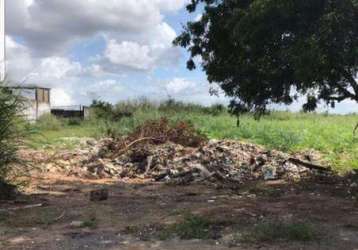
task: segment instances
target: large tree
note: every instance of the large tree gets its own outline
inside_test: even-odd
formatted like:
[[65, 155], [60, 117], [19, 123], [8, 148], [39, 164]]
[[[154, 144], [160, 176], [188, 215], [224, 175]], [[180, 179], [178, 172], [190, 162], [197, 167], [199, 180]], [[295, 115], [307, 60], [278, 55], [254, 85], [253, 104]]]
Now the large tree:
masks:
[[[187, 23], [182, 34], [175, 39], [174, 43], [187, 49], [191, 53], [187, 65], [191, 70], [196, 68], [195, 61], [199, 61], [210, 82], [218, 83], [227, 95], [233, 99], [232, 108], [239, 114], [243, 112], [251, 111], [260, 114], [266, 110], [267, 106], [273, 103], [290, 104], [300, 96], [306, 97], [307, 101], [303, 106], [304, 110], [310, 111], [315, 109], [320, 100], [332, 106], [339, 102], [349, 99], [358, 102], [357, 64], [358, 56], [358, 0], [192, 0], [187, 6], [188, 12], [202, 11], [202, 17], [197, 21]], [[194, 59], [201, 56], [201, 60]]]

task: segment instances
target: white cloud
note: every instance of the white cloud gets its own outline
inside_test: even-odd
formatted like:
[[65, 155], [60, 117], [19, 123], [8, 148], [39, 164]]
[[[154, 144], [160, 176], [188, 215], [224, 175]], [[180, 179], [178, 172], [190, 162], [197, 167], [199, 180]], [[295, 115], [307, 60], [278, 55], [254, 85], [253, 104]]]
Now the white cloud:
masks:
[[59, 80], [63, 81], [70, 77], [77, 77], [82, 73], [83, 69], [80, 63], [71, 61], [69, 58], [56, 56], [41, 58], [32, 57], [29, 48], [17, 42], [12, 37], [6, 36], [7, 52], [7, 69], [8, 79], [12, 81], [19, 82], [30, 83], [37, 82], [47, 86], [55, 86]]
[[146, 33], [162, 22], [163, 18], [162, 11], [176, 11], [183, 7], [187, 1], [185, 0], [118, 0], [73, 0], [69, 1], [57, 0], [33, 0], [31, 1], [17, 0], [8, 1], [7, 12], [7, 24], [10, 35], [17, 36], [21, 36], [35, 54], [44, 56], [53, 55], [54, 52], [59, 53], [63, 53], [69, 45], [78, 40], [87, 38], [99, 33], [107, 33], [105, 34], [117, 33], [123, 36], [128, 36], [135, 35], [139, 33]]
[[109, 40], [106, 51], [105, 56], [111, 63], [136, 69], [141, 70], [147, 70], [151, 68], [153, 64], [155, 59], [150, 56], [150, 48], [144, 44], [143, 46], [135, 42], [130, 42], [126, 41], [118, 43], [114, 40]]
[[94, 99], [99, 99], [114, 103], [118, 102], [118, 101], [122, 95], [124, 93], [125, 89], [121, 83], [117, 80], [113, 79], [104, 79], [106, 80], [96, 81], [94, 82], [85, 88], [82, 88], [82, 90], [79, 95], [81, 95], [87, 99], [87, 101], [90, 101]]
[[68, 59], [69, 58], [59, 57], [46, 57], [48, 58], [43, 58], [40, 62], [39, 69], [35, 70], [33, 74], [37, 74], [41, 79], [50, 79], [48, 80], [57, 79], [63, 79], [67, 77], [79, 75], [82, 71], [82, 67], [80, 63], [78, 62], [73, 62]]
[[51, 105], [54, 106], [66, 106], [73, 105], [74, 103], [74, 101], [68, 93], [68, 92], [61, 88], [53, 88], [55, 89], [51, 89]]
[[[33, 60], [30, 54], [30, 52], [28, 48], [16, 42], [15, 40], [8, 36], [6, 36], [7, 56], [7, 77], [11, 80], [20, 80], [27, 75], [33, 66]], [[13, 76], [18, 76], [16, 77]]]
[[195, 22], [197, 22], [201, 20], [203, 16], [203, 14], [199, 13], [201, 14], [197, 14], [197, 15], [194, 19]]
[[155, 4], [159, 6], [161, 9], [169, 11], [173, 11], [177, 10], [181, 8], [186, 4], [189, 3], [189, 0], [152, 0]]
[[196, 87], [196, 85], [195, 83], [185, 79], [181, 78], [175, 78], [169, 82], [166, 87], [168, 94], [181, 94], [186, 91], [190, 89], [192, 89]]

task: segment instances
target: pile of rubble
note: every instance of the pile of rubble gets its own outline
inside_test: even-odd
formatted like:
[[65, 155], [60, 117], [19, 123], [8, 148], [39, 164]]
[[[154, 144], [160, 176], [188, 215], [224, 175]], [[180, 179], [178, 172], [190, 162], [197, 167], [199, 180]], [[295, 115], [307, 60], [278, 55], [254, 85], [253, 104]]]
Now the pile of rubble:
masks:
[[207, 143], [197, 148], [185, 147], [181, 145], [170, 142], [157, 145], [149, 144], [145, 144], [129, 149], [124, 153], [115, 158], [107, 157], [105, 152], [111, 151], [108, 145], [101, 148], [100, 152], [96, 152], [87, 159], [83, 161], [81, 168], [88, 177], [95, 177], [106, 178], [110, 177], [131, 178], [145, 178], [179, 184], [185, 184], [196, 181], [206, 181], [232, 183], [240, 184], [244, 182], [256, 180], [271, 180], [282, 179], [295, 181], [305, 178], [317, 173], [321, 169], [312, 169], [313, 164], [306, 165], [305, 162], [278, 151], [268, 151], [261, 147], [251, 144], [230, 140], [212, 140]]
[[297, 181], [322, 171], [305, 166], [303, 162], [284, 153], [272, 150], [267, 150], [259, 146], [232, 140], [211, 140], [198, 147], [188, 147], [172, 142], [157, 144], [146, 142], [127, 148], [120, 153], [113, 149], [118, 142], [113, 139], [104, 139], [99, 141], [88, 140], [86, 146], [74, 151], [67, 151], [54, 155], [42, 155], [38, 151], [30, 156], [44, 171], [53, 172], [61, 172], [67, 175], [94, 179], [107, 178], [138, 178], [170, 183], [179, 185], [194, 182], [207, 182], [226, 185], [233, 187], [249, 181], [260, 180], [274, 180], [281, 179], [291, 181]]
[[45, 171], [54, 172], [61, 172], [68, 175], [89, 178], [138, 178], [176, 184], [186, 184], [194, 182], [205, 182], [228, 185], [234, 187], [250, 181], [261, 180], [279, 180], [296, 181], [323, 173], [328, 173], [327, 169], [314, 164], [314, 155], [302, 159], [278, 151], [268, 150], [256, 145], [233, 140], [208, 140], [187, 123], [181, 122], [173, 125], [164, 119], [156, 121], [149, 121], [136, 129], [133, 133], [127, 136], [115, 139], [103, 139], [99, 141], [89, 139], [82, 145], [81, 149], [59, 153], [52, 155], [42, 155], [39, 151], [27, 156]]

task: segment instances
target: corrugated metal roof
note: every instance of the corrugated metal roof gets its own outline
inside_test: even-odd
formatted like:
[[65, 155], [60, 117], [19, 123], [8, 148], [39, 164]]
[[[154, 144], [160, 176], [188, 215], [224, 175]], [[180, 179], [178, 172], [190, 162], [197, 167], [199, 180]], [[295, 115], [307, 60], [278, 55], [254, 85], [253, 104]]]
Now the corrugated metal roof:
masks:
[[8, 85], [0, 86], [1, 87], [5, 88], [20, 89], [43, 89], [50, 90], [51, 88], [41, 86], [33, 84], [27, 84], [25, 85]]

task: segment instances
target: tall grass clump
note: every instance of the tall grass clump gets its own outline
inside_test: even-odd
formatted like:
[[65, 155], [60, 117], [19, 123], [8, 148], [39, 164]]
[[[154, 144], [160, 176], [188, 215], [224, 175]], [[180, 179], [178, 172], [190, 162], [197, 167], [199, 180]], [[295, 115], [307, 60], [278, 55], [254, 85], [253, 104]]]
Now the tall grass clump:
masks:
[[55, 130], [53, 131], [60, 130], [62, 127], [63, 129], [63, 121], [62, 121], [55, 116], [51, 114], [45, 114], [41, 116], [40, 116], [36, 123], [36, 128], [40, 129], [41, 130]]
[[0, 198], [8, 198], [9, 194], [9, 186], [6, 182], [12, 164], [18, 161], [16, 153], [20, 142], [20, 128], [19, 124], [20, 118], [20, 114], [23, 106], [23, 102], [22, 98], [13, 93], [11, 89], [5, 87], [4, 83], [0, 83]]

